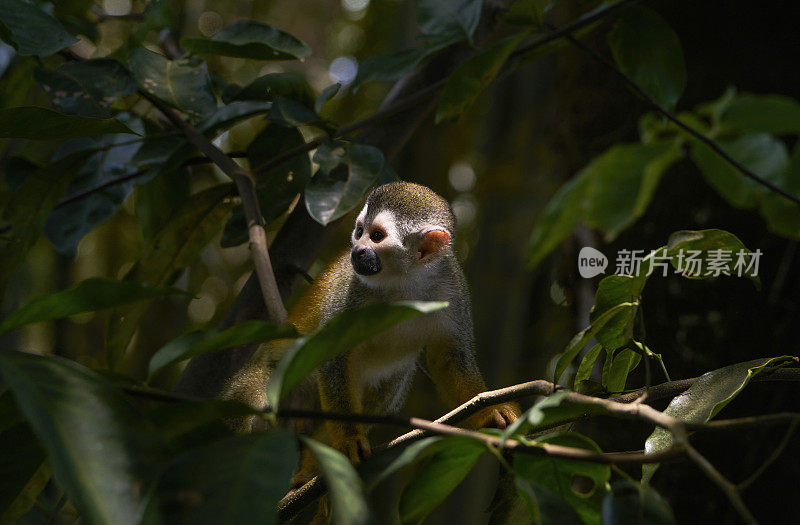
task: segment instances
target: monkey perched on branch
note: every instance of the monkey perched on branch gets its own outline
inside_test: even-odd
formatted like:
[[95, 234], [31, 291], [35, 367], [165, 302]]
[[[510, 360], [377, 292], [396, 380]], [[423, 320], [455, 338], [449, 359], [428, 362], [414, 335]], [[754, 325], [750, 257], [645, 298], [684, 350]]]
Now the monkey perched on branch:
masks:
[[[451, 406], [459, 405], [487, 389], [473, 356], [474, 339], [469, 293], [463, 272], [452, 249], [455, 221], [448, 202], [425, 186], [402, 181], [380, 186], [371, 192], [356, 220], [352, 236], [352, 249], [339, 257], [322, 272], [289, 315], [288, 320], [302, 334], [311, 333], [341, 311], [373, 303], [405, 300], [448, 301], [449, 307], [402, 323], [332, 359], [292, 390], [281, 406], [288, 408], [319, 409], [340, 413], [383, 413], [396, 411], [403, 403], [420, 354], [425, 348], [427, 367], [444, 401]], [[267, 342], [259, 348], [249, 363], [232, 379], [223, 393], [223, 397], [243, 401], [259, 409], [267, 407], [266, 386], [271, 372], [290, 344], [290, 340]], [[317, 439], [328, 443], [356, 463], [371, 453], [363, 424], [332, 421], [321, 423], [307, 421], [295, 424], [295, 430], [311, 434]], [[519, 417], [519, 406], [515, 403], [505, 403], [484, 409], [470, 418], [467, 423], [474, 428], [489, 426], [504, 428]], [[295, 487], [315, 476], [315, 463], [309, 452], [304, 450], [299, 471], [291, 481]], [[251, 431], [261, 420], [253, 416], [235, 422], [238, 432]]]

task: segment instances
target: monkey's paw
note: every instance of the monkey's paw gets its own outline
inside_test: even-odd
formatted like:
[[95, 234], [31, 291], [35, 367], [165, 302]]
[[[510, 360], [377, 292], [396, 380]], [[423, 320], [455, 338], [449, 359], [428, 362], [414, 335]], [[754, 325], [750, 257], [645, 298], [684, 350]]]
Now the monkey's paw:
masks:
[[513, 423], [520, 417], [521, 411], [519, 405], [514, 402], [491, 406], [483, 409], [469, 418], [467, 421], [468, 426], [475, 429], [486, 428], [493, 428], [504, 429]]
[[357, 464], [362, 460], [368, 458], [371, 454], [371, 448], [369, 442], [364, 434], [353, 434], [345, 436], [333, 443], [334, 447], [348, 457], [353, 464]]

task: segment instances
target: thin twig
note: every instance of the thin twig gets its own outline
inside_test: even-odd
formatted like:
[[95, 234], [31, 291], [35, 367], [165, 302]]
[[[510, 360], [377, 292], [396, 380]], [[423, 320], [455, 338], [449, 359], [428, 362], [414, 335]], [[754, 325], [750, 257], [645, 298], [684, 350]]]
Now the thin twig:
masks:
[[800, 421], [796, 419], [790, 425], [778, 446], [775, 449], [772, 453], [759, 467], [756, 471], [747, 478], [736, 485], [736, 486], [739, 491], [744, 491], [764, 473], [772, 463], [776, 461], [787, 447]]
[[793, 202], [800, 205], [800, 198], [789, 193], [763, 178], [746, 167], [723, 150], [715, 141], [683, 122], [674, 114], [665, 108], [644, 90], [632, 79], [618, 68], [611, 60], [593, 50], [570, 34], [565, 37], [579, 49], [604, 65], [627, 84], [635, 93], [643, 99], [654, 109], [674, 124], [710, 148], [725, 161], [747, 177], [757, 183]]

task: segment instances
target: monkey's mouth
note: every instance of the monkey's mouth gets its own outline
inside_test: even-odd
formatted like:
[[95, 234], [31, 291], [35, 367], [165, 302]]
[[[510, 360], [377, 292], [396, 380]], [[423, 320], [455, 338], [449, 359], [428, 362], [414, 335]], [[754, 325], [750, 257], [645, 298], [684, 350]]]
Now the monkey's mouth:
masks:
[[360, 275], [366, 276], [375, 275], [381, 271], [381, 262], [374, 250], [367, 248], [363, 248], [359, 250], [353, 250], [351, 253], [351, 259], [354, 270]]

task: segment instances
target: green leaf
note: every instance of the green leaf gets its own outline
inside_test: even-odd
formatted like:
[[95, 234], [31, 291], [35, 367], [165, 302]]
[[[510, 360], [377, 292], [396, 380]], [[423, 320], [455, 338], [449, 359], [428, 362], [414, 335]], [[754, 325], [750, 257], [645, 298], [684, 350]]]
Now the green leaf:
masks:
[[639, 218], [646, 210], [662, 175], [670, 165], [680, 158], [680, 152], [673, 142], [656, 142], [648, 144], [620, 144], [613, 146], [597, 157], [582, 170], [589, 179], [589, 186], [586, 191], [586, 224], [605, 232], [604, 240], [609, 243]]
[[510, 23], [520, 25], [531, 25], [537, 28], [543, 27], [545, 12], [551, 7], [555, 0], [515, 0], [510, 7], [504, 18]]
[[176, 202], [181, 202], [190, 196], [190, 175], [187, 168], [180, 169], [157, 172], [152, 179], [136, 186], [134, 197], [134, 203], [137, 217], [144, 241], [150, 241], [153, 237], [168, 221], [174, 211], [172, 207]]
[[595, 345], [586, 353], [581, 361], [574, 380], [574, 384], [573, 388], [577, 390], [581, 382], [590, 379], [591, 373], [603, 347], [600, 343]]
[[163, 56], [143, 48], [132, 50], [128, 57], [128, 65], [141, 89], [171, 106], [184, 112], [197, 122], [209, 117], [217, 110], [217, 101], [211, 87], [211, 82], [206, 63], [193, 59], [169, 60]]
[[779, 95], [765, 95], [743, 94], [731, 99], [726, 105], [719, 117], [719, 123], [723, 129], [735, 131], [742, 133], [800, 134], [800, 103], [794, 99]]
[[[795, 239], [800, 238], [800, 206], [782, 196], [772, 192], [768, 192], [763, 195], [760, 202], [760, 212], [766, 221], [769, 229], [776, 234]], [[800, 145], [796, 144], [791, 157], [789, 168], [772, 179], [773, 184], [792, 195], [800, 198]]]
[[[265, 173], [258, 173], [258, 185], [256, 189], [262, 215], [269, 222], [277, 219], [286, 212], [293, 201], [305, 188], [311, 178], [311, 164], [307, 153], [289, 159]], [[251, 168], [257, 170], [279, 155], [291, 149], [305, 144], [303, 136], [296, 128], [288, 128], [270, 123], [253, 140], [247, 148], [247, 153]], [[221, 243], [223, 247], [236, 246], [249, 240], [246, 217], [241, 206], [237, 206], [230, 220], [226, 224]]]
[[669, 238], [667, 248], [671, 263], [684, 277], [696, 279], [704, 279], [715, 274], [745, 276], [752, 279], [757, 288], [760, 288], [760, 280], [758, 276], [758, 260], [760, 253], [751, 252], [736, 236], [726, 231], [717, 229], [690, 231], [686, 230], [675, 232]]
[[304, 77], [295, 73], [289, 72], [285, 73], [270, 73], [257, 78], [245, 87], [226, 88], [226, 94], [222, 94], [226, 102], [238, 100], [254, 100], [271, 101], [279, 97], [283, 97], [297, 101], [310, 108], [314, 106], [315, 99], [313, 90]]
[[85, 151], [78, 151], [50, 163], [29, 176], [24, 181], [13, 193], [2, 212], [2, 221], [10, 226], [10, 230], [0, 236], [0, 293], [8, 280], [24, 260], [27, 253], [39, 238], [49, 213], [61, 197], [77, 171], [87, 159], [89, 153]]
[[471, 44], [473, 35], [480, 19], [482, 4], [480, 0], [415, 0], [417, 24], [424, 35], [438, 39], [455, 41], [468, 40]]
[[[46, 463], [46, 455], [29, 425], [23, 422], [19, 422], [0, 429], [0, 463], [0, 523], [16, 523], [19, 518], [31, 509], [50, 478], [50, 469]], [[13, 403], [11, 393], [7, 392], [2, 395]], [[15, 419], [22, 416], [14, 413]]]
[[624, 390], [629, 373], [635, 369], [641, 360], [640, 354], [628, 348], [614, 352], [607, 350], [602, 379], [602, 384], [607, 392], [620, 392]]
[[323, 89], [317, 97], [316, 97], [314, 105], [314, 109], [317, 114], [321, 113], [323, 106], [339, 92], [342, 86], [342, 83], [335, 83]]
[[[600, 524], [600, 509], [606, 489], [606, 484], [610, 477], [610, 467], [605, 465], [561, 458], [516, 454], [514, 461], [514, 470], [518, 476], [543, 486], [568, 503], [580, 516], [585, 524]], [[575, 432], [563, 432], [549, 435], [537, 440], [537, 443], [553, 444], [587, 450], [598, 453], [602, 452], [598, 445], [588, 438]], [[576, 492], [574, 481], [576, 477], [584, 478], [593, 485], [585, 492]]]
[[586, 193], [589, 186], [589, 176], [584, 169], [564, 184], [556, 193], [547, 205], [535, 225], [530, 238], [528, 252], [529, 267], [532, 268], [536, 266], [565, 239], [571, 234], [574, 229], [581, 221], [584, 215], [584, 205], [587, 197]]
[[[220, 184], [193, 195], [176, 210], [168, 224], [146, 245], [140, 258], [126, 276], [124, 280], [154, 286], [167, 285], [177, 278], [186, 266], [194, 264], [201, 250], [210, 243], [220, 230], [230, 214], [230, 203], [227, 198], [231, 191], [231, 184]], [[111, 354], [112, 363], [127, 347], [138, 325], [139, 320], [149, 306], [149, 302], [141, 302], [131, 306], [115, 309], [111, 318], [108, 335], [108, 347]]]
[[583, 521], [578, 513], [565, 501], [543, 486], [527, 479], [517, 476], [514, 481], [519, 497], [525, 502], [529, 515], [535, 524], [540, 525], [583, 525]]
[[435, 116], [435, 123], [460, 117], [475, 101], [479, 94], [491, 83], [514, 50], [524, 38], [528, 36], [529, 32], [525, 31], [506, 38], [481, 51], [458, 66], [448, 79], [443, 91]]
[[294, 436], [285, 430], [275, 430], [269, 433], [234, 436], [185, 453], [169, 465], [160, 480], [154, 495], [149, 502], [144, 523], [217, 523], [222, 524], [255, 523], [278, 524], [277, 511], [278, 503], [288, 490], [290, 478], [297, 463], [297, 453]]
[[293, 338], [297, 337], [297, 331], [291, 326], [277, 326], [263, 321], [251, 320], [236, 324], [227, 329], [220, 332], [216, 330], [195, 331], [183, 335], [159, 349], [150, 359], [149, 370], [149, 376], [169, 365], [204, 354], [228, 348], [269, 341], [274, 339]]
[[433, 445], [441, 441], [441, 437], [433, 436], [386, 449], [374, 454], [360, 466], [359, 471], [368, 489], [372, 489], [381, 482], [401, 469], [424, 457], [427, 457], [437, 449]]
[[333, 180], [329, 177], [320, 181], [314, 180], [307, 187], [305, 193], [306, 208], [311, 216], [322, 225], [326, 225], [343, 216], [358, 205], [367, 189], [377, 181], [385, 163], [382, 152], [375, 147], [359, 144], [337, 143], [333, 145], [321, 144], [315, 153], [313, 159], [319, 165], [322, 173], [330, 176], [335, 168], [341, 164], [347, 168], [347, 180]]
[[449, 303], [441, 302], [426, 302], [411, 301], [405, 302], [374, 304], [341, 312], [312, 334], [299, 338], [283, 357], [271, 375], [267, 388], [267, 395], [271, 406], [277, 411], [279, 402], [291, 388], [318, 366], [358, 344], [402, 322], [446, 307]]
[[130, 128], [115, 118], [103, 119], [64, 114], [45, 108], [33, 106], [23, 106], [11, 108], [0, 109], [0, 138], [23, 138], [33, 140], [62, 140], [79, 137], [83, 137], [114, 133], [135, 134]]
[[104, 309], [124, 304], [166, 295], [185, 292], [172, 288], [155, 288], [122, 281], [116, 281], [99, 278], [91, 278], [80, 282], [72, 288], [44, 295], [31, 300], [23, 306], [12, 312], [0, 323], [0, 334], [19, 328], [28, 324], [68, 317], [76, 314]]
[[608, 309], [591, 322], [590, 326], [585, 329], [574, 336], [567, 345], [561, 356], [557, 362], [553, 382], [557, 383], [561, 376], [578, 354], [594, 336], [605, 324], [619, 313], [628, 309], [632, 309], [636, 307], [638, 303], [628, 302], [623, 302]]
[[280, 124], [287, 127], [296, 127], [304, 125], [317, 124], [321, 123], [321, 119], [312, 109], [297, 101], [282, 97], [276, 97], [270, 109], [268, 117], [270, 121]]
[[225, 56], [263, 60], [291, 60], [305, 57], [312, 51], [305, 44], [295, 37], [276, 28], [262, 23], [250, 20], [242, 20], [219, 30], [208, 39], [200, 38], [189, 38], [181, 39], [181, 45], [194, 54], [211, 54]]
[[587, 415], [606, 414], [607, 410], [602, 404], [576, 401], [569, 397], [570, 391], [560, 390], [546, 397], [537, 403], [527, 411], [513, 424], [503, 432], [502, 437], [506, 439], [515, 434], [525, 434], [543, 427], [548, 427], [560, 422], [570, 420]]
[[109, 118], [111, 114], [108, 108], [116, 99], [130, 94], [136, 91], [136, 85], [131, 75], [121, 63], [112, 59], [102, 58], [64, 64], [55, 70], [38, 68], [35, 73], [35, 78], [47, 94], [53, 106], [63, 113], [99, 118]]
[[[132, 163], [132, 159], [142, 142], [130, 143], [130, 139], [121, 135], [107, 135], [96, 141], [88, 139], [77, 139], [64, 143], [62, 147], [76, 145], [75, 149], [90, 149], [99, 150], [80, 170], [72, 181], [66, 192], [67, 198], [78, 195], [83, 195], [80, 199], [65, 203], [61, 203], [49, 214], [45, 227], [45, 234], [59, 252], [72, 257], [76, 255], [79, 242], [87, 233], [113, 216], [131, 192], [138, 179], [130, 177], [138, 172], [137, 167]], [[134, 130], [144, 132], [144, 127], [136, 117], [127, 122]], [[116, 182], [127, 177], [130, 179], [120, 183]]]
[[55, 479], [85, 520], [90, 523], [138, 524], [144, 508], [142, 497], [147, 494], [164, 460], [165, 445], [153, 427], [120, 391], [99, 375], [71, 361], [57, 357], [46, 357], [16, 352], [0, 352], [0, 371], [13, 392], [22, 412], [34, 430], [47, 454]]
[[602, 524], [607, 525], [672, 525], [676, 523], [675, 517], [668, 503], [648, 484], [641, 484], [626, 480], [621, 480], [611, 484], [611, 490], [606, 493], [602, 505]]
[[[664, 413], [688, 423], [706, 423], [739, 394], [754, 376], [763, 371], [768, 367], [777, 365], [796, 359], [790, 356], [763, 358], [731, 365], [705, 373], [693, 383], [691, 387], [671, 401]], [[651, 454], [669, 449], [674, 442], [671, 433], [658, 427], [645, 441], [645, 453]], [[648, 481], [655, 472], [659, 465], [654, 463], [643, 466], [643, 481]]]
[[320, 466], [320, 470], [330, 492], [333, 509], [333, 523], [356, 525], [366, 524], [372, 521], [371, 513], [366, 501], [364, 486], [356, 471], [347, 458], [337, 451], [319, 442], [301, 435], [300, 439], [304, 445], [311, 450]]
[[686, 86], [686, 71], [682, 49], [679, 39], [667, 22], [657, 13], [645, 7], [633, 6], [626, 8], [620, 20], [608, 35], [608, 42], [615, 60], [621, 70], [649, 95], [668, 109], [674, 108]]
[[[646, 272], [642, 272], [640, 267], [640, 277], [635, 277], [624, 275], [609, 275], [601, 280], [595, 295], [595, 303], [590, 312], [590, 320], [592, 324], [611, 309], [621, 304], [629, 304], [638, 303], [646, 278]], [[622, 308], [600, 328], [594, 331], [594, 335], [601, 344], [609, 351], [614, 351], [631, 340], [633, 336], [633, 324], [636, 308]]]
[[[705, 144], [695, 141], [691, 141], [691, 156], [710, 185], [733, 206], [741, 208], [750, 208], [756, 206], [760, 196], [768, 190], [736, 169]], [[717, 141], [724, 151], [751, 171], [768, 181], [784, 178], [789, 164], [789, 156], [785, 146], [782, 142], [767, 134], [751, 134], [732, 139], [721, 139]]]
[[400, 498], [399, 509], [401, 523], [419, 523], [449, 495], [472, 469], [478, 459], [488, 449], [482, 441], [467, 436], [447, 436], [432, 446], [436, 449], [418, 470], [404, 489]]
[[[0, 0], [0, 21], [10, 35], [10, 40], [3, 36], [3, 40], [13, 45], [19, 55], [36, 55], [42, 58], [53, 54], [79, 41], [67, 31], [59, 21], [46, 13], [34, 4], [17, 0]], [[0, 26], [0, 36], [6, 33]]]
[[364, 83], [373, 81], [386, 82], [393, 82], [410, 73], [422, 62], [452, 44], [453, 40], [443, 39], [432, 42], [426, 47], [406, 49], [386, 54], [369, 56], [359, 64], [357, 74], [351, 88], [354, 92]]

